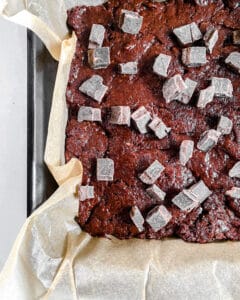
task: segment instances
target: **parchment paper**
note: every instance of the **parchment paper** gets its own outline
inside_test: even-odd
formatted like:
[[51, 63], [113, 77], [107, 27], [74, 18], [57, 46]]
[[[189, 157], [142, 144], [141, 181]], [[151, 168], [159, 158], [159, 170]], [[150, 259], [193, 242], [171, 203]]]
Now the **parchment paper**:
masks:
[[[115, 299], [119, 300], [137, 299], [163, 300], [174, 299], [240, 299], [240, 244], [236, 242], [215, 243], [203, 245], [186, 243], [177, 239], [168, 239], [163, 241], [129, 240], [121, 241], [111, 237], [107, 238], [93, 238], [82, 231], [74, 220], [78, 210], [78, 202], [75, 196], [76, 185], [81, 181], [82, 173], [82, 164], [77, 160], [73, 160], [64, 166], [64, 145], [67, 114], [65, 99], [65, 92], [70, 65], [75, 47], [76, 39], [75, 36], [61, 43], [62, 47], [53, 100], [45, 158], [46, 163], [60, 186], [53, 196], [29, 217], [23, 226], [0, 277], [0, 299], [20, 300], [49, 299], [98, 299], [102, 300]], [[49, 1], [39, 0], [38, 3], [42, 8], [45, 14], [53, 10], [58, 1]], [[19, 13], [13, 10], [15, 2], [22, 9], [27, 9], [21, 1], [8, 0], [5, 4], [8, 9], [8, 15]], [[42, 21], [39, 32], [45, 32], [49, 25]], [[31, 22], [35, 22], [37, 18], [33, 18]]]

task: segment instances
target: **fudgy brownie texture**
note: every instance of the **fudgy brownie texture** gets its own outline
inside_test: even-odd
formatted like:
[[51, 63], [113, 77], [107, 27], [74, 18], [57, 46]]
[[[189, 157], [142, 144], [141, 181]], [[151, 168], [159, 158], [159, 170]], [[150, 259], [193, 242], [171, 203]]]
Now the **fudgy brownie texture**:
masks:
[[[66, 95], [69, 112], [69, 117], [66, 132], [66, 162], [75, 157], [82, 161], [84, 170], [83, 183], [94, 186], [94, 198], [80, 202], [78, 220], [81, 227], [93, 236], [113, 235], [121, 239], [136, 237], [144, 239], [160, 239], [166, 237], [180, 237], [186, 241], [203, 243], [218, 240], [240, 240], [240, 201], [226, 196], [225, 192], [233, 187], [240, 187], [240, 179], [229, 177], [228, 172], [236, 162], [240, 160], [240, 99], [239, 74], [224, 63], [225, 58], [233, 51], [238, 51], [240, 46], [234, 45], [232, 39], [233, 31], [240, 28], [240, 10], [234, 1], [209, 1], [207, 6], [199, 6], [193, 1], [170, 1], [161, 3], [150, 1], [109, 1], [105, 4], [97, 7], [76, 7], [68, 11], [68, 26], [75, 31], [78, 39], [76, 50], [71, 67]], [[181, 58], [182, 48], [173, 33], [173, 29], [196, 21], [203, 35], [211, 25], [218, 29], [219, 37], [211, 55], [207, 53], [207, 63], [201, 67], [189, 68], [183, 65]], [[133, 125], [127, 126], [110, 124], [110, 106], [130, 106], [132, 112], [143, 105], [153, 115], [158, 115], [171, 131], [164, 139], [158, 139], [153, 133], [141, 134]], [[162, 87], [166, 79], [153, 73], [154, 60], [161, 52], [172, 57], [168, 70], [168, 78], [180, 73], [183, 78], [190, 78], [198, 83], [196, 90], [189, 104], [173, 101], [167, 104], [162, 94]], [[102, 24], [106, 30], [103, 46], [110, 47], [111, 64], [105, 69], [93, 70], [88, 63], [88, 47], [90, 30], [93, 24]], [[171, 202], [173, 196], [202, 179], [212, 193], [207, 200], [190, 212], [183, 212]], [[132, 206], [137, 206], [145, 219], [150, 210], [158, 204], [163, 204], [172, 215], [170, 222], [156, 233], [145, 221], [144, 231], [139, 233], [129, 216]], [[212, 76], [229, 78], [233, 86], [233, 95], [231, 99], [217, 97], [202, 110], [196, 106], [199, 91], [206, 88]], [[207, 152], [199, 151], [196, 146], [203, 132], [216, 127], [221, 114], [229, 118], [233, 121], [233, 131], [228, 135], [222, 135], [214, 148]], [[155, 182], [166, 194], [165, 201], [158, 201], [151, 198], [146, 191], [147, 186], [139, 179], [139, 175], [156, 159], [165, 167], [159, 179]], [[79, 86], [90, 77], [97, 74], [101, 76], [109, 90], [100, 104], [79, 91]], [[134, 35], [123, 32], [119, 27], [119, 20], [122, 9], [138, 12], [144, 18], [140, 32]], [[114, 180], [105, 182], [96, 180], [96, 158], [109, 157], [115, 162]], [[102, 108], [102, 122], [77, 122], [77, 112], [81, 105]], [[195, 145], [192, 157], [184, 167], [179, 163], [179, 148], [182, 140], [192, 139]], [[118, 64], [138, 60], [138, 73], [131, 76], [119, 74]], [[194, 46], [204, 45], [202, 39], [194, 42]]]

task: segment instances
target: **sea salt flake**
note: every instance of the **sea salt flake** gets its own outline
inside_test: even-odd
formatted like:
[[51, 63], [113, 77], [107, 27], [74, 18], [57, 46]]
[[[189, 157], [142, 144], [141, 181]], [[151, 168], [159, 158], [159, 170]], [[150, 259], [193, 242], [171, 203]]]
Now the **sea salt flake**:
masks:
[[240, 53], [235, 51], [235, 52], [230, 53], [226, 59], [225, 58], [225, 63], [227, 64], [237, 71], [240, 72]]
[[202, 38], [202, 34], [198, 26], [194, 21], [193, 23], [187, 24], [174, 29], [173, 32], [176, 36], [180, 43], [184, 46], [185, 46], [194, 42]]
[[205, 34], [203, 39], [204, 39], [205, 44], [209, 52], [212, 53], [213, 49], [216, 44], [218, 40], [218, 30], [213, 28], [209, 28]]
[[180, 102], [184, 104], [188, 104], [190, 101], [196, 88], [197, 84], [197, 82], [192, 80], [188, 78], [186, 78], [185, 81], [186, 89], [183, 90], [176, 99], [177, 100]]
[[111, 109], [111, 114], [110, 123], [120, 125], [125, 125], [130, 126], [131, 111], [129, 106], [112, 106]]
[[232, 187], [230, 190], [226, 191], [225, 195], [226, 195], [232, 198], [239, 199], [240, 199], [240, 187]]

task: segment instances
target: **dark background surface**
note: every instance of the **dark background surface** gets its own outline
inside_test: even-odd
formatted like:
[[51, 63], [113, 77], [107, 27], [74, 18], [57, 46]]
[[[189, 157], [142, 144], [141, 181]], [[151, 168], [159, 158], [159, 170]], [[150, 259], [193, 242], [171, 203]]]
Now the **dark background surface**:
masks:
[[27, 103], [28, 107], [27, 124], [27, 141], [28, 145], [27, 150], [27, 214], [30, 215], [32, 211], [47, 199], [57, 189], [57, 185], [47, 168], [44, 162], [44, 153], [47, 135], [49, 117], [58, 63], [52, 58], [43, 44], [37, 36], [28, 30], [27, 34], [28, 64], [28, 96]]

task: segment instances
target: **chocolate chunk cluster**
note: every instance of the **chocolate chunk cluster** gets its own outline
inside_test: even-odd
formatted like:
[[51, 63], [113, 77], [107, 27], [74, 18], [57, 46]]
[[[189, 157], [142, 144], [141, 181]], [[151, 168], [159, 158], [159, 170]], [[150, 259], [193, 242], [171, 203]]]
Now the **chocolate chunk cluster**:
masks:
[[[239, 115], [240, 93], [238, 86], [240, 67], [239, 34], [237, 17], [240, 13], [236, 8], [229, 9], [220, 1], [191, 2], [157, 1], [138, 1], [125, 2], [111, 1], [99, 7], [77, 7], [68, 12], [68, 23], [74, 29], [78, 39], [76, 51], [72, 64], [67, 91], [67, 101], [69, 108], [69, 117], [66, 142], [66, 161], [75, 156], [82, 161], [84, 169], [83, 181], [79, 188], [80, 203], [78, 220], [81, 227], [93, 235], [111, 234], [121, 238], [137, 237], [158, 239], [170, 236], [178, 236], [188, 241], [203, 242], [225, 239], [240, 240], [240, 165], [240, 119]], [[172, 18], [176, 9], [180, 18]]]

